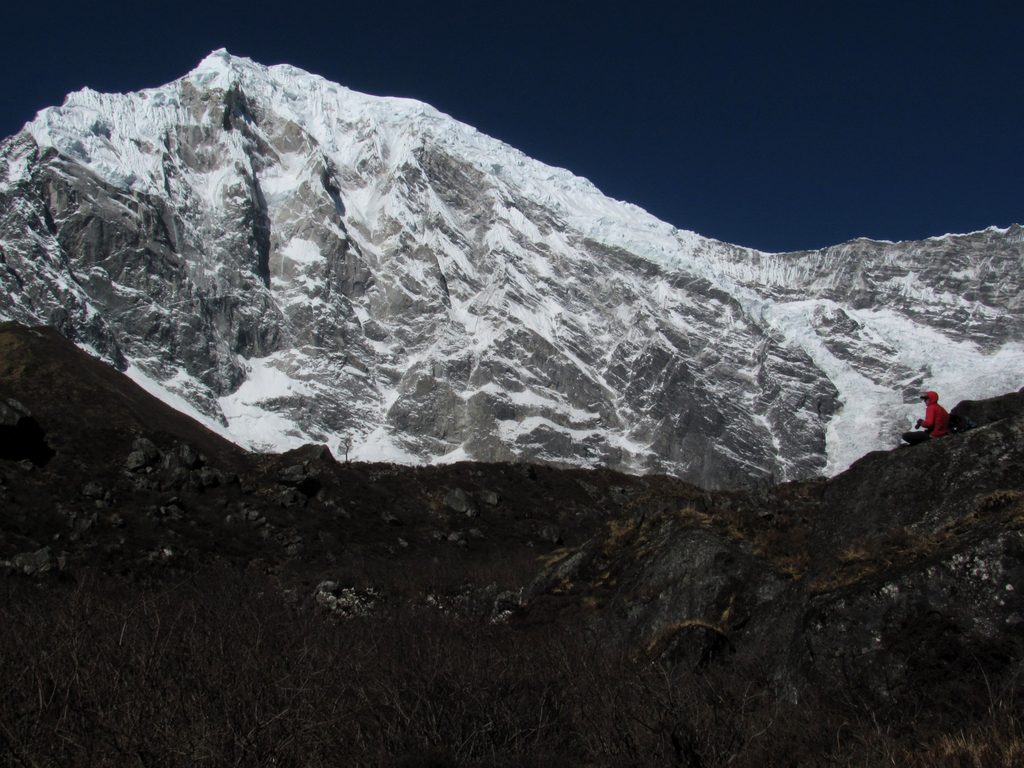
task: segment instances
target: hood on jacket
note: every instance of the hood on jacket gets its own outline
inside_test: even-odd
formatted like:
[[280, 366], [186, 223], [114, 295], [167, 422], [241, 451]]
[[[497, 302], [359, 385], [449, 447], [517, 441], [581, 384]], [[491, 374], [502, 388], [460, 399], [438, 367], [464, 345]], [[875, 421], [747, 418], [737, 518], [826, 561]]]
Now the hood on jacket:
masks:
[[939, 398], [937, 393], [934, 391], [928, 391], [921, 395], [921, 399], [925, 399], [926, 405], [932, 405], [937, 403]]

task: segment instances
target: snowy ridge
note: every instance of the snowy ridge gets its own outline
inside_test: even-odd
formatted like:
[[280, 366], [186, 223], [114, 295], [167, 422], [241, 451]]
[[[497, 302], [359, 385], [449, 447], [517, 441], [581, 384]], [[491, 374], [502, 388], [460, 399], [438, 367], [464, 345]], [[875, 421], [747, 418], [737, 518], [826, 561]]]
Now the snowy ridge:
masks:
[[188, 403], [244, 446], [278, 451], [316, 440], [351, 458], [410, 462], [525, 459], [675, 474], [708, 485], [735, 485], [839, 471], [864, 452], [889, 445], [915, 416], [914, 392], [938, 387], [946, 404], [1021, 387], [1022, 236], [1019, 226], [898, 244], [860, 240], [810, 253], [770, 254], [722, 243], [670, 226], [634, 206], [607, 198], [586, 180], [540, 163], [420, 102], [362, 95], [287, 65], [266, 67], [219, 50], [181, 80], [126, 96], [81, 90], [39, 116], [0, 147], [0, 247], [8, 255], [0, 317], [54, 324], [178, 403]]

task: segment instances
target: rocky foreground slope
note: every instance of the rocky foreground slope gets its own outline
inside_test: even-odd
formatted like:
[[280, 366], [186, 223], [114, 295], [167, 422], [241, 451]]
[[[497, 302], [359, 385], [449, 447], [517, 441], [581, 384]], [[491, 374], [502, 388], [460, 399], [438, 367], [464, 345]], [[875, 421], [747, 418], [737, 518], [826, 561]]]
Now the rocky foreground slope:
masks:
[[79, 579], [86, 573], [128, 574], [157, 582], [218, 563], [276, 579], [281, 588], [347, 615], [403, 605], [457, 606], [472, 615], [510, 622], [508, 632], [539, 626], [587, 627], [629, 654], [691, 667], [767, 663], [778, 686], [863, 684], [878, 700], [898, 704], [905, 695], [980, 685], [981, 676], [1019, 676], [1024, 655], [1024, 393], [961, 405], [981, 426], [922, 446], [869, 454], [834, 479], [780, 485], [756, 492], [712, 492], [673, 479], [517, 464], [462, 464], [420, 468], [342, 462], [315, 445], [280, 455], [249, 454], [150, 396], [113, 368], [77, 349], [52, 329], [0, 324], [0, 527], [0, 561], [8, 578]]
[[867, 451], [887, 446], [906, 426], [914, 394], [925, 384], [953, 400], [1014, 390], [1023, 364], [1024, 236], [1019, 226], [907, 243], [857, 241], [807, 253], [768, 254], [702, 238], [606, 197], [585, 180], [539, 163], [421, 103], [364, 96], [289, 66], [265, 67], [219, 50], [174, 83], [129, 95], [76, 92], [0, 144], [0, 319], [50, 325], [248, 449], [283, 451], [316, 441], [364, 462], [526, 461], [668, 474], [708, 487], [734, 487], [835, 474]]
[[779, 681], [810, 679], [833, 690], [856, 681], [880, 705], [908, 706], [925, 692], [954, 699], [982, 679], [1019, 679], [1024, 658], [1024, 401], [1023, 393], [989, 402], [961, 404], [961, 410], [997, 417], [980, 428], [920, 446], [870, 454], [832, 480], [776, 486], [760, 494], [703, 494], [662, 487], [630, 501], [625, 510], [582, 547], [566, 549], [535, 584], [526, 614], [583, 620], [639, 652], [696, 666], [756, 659], [773, 667]]

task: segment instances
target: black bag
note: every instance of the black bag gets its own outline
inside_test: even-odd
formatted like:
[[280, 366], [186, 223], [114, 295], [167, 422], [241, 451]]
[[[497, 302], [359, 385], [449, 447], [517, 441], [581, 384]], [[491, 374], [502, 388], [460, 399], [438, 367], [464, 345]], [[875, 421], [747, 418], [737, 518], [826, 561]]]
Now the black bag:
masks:
[[965, 432], [978, 426], [970, 417], [963, 414], [953, 413], [949, 419], [949, 428], [950, 432], [955, 433]]

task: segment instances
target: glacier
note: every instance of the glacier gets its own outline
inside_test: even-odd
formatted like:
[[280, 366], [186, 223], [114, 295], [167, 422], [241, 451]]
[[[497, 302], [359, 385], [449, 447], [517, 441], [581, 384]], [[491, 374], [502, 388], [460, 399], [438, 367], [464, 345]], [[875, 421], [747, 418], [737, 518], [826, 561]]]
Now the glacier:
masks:
[[709, 487], [730, 487], [834, 474], [868, 451], [891, 446], [918, 414], [917, 391], [936, 388], [946, 405], [1021, 388], [1024, 232], [1019, 226], [898, 243], [861, 239], [817, 251], [777, 254], [731, 245], [675, 228], [631, 204], [609, 199], [585, 179], [541, 163], [418, 101], [363, 95], [285, 64], [267, 67], [219, 49], [175, 83], [130, 94], [73, 93], [0, 144], [0, 318], [49, 325], [131, 374], [135, 380], [247, 448], [274, 452], [317, 441], [354, 460], [412, 463], [466, 460], [542, 462], [672, 474]]

